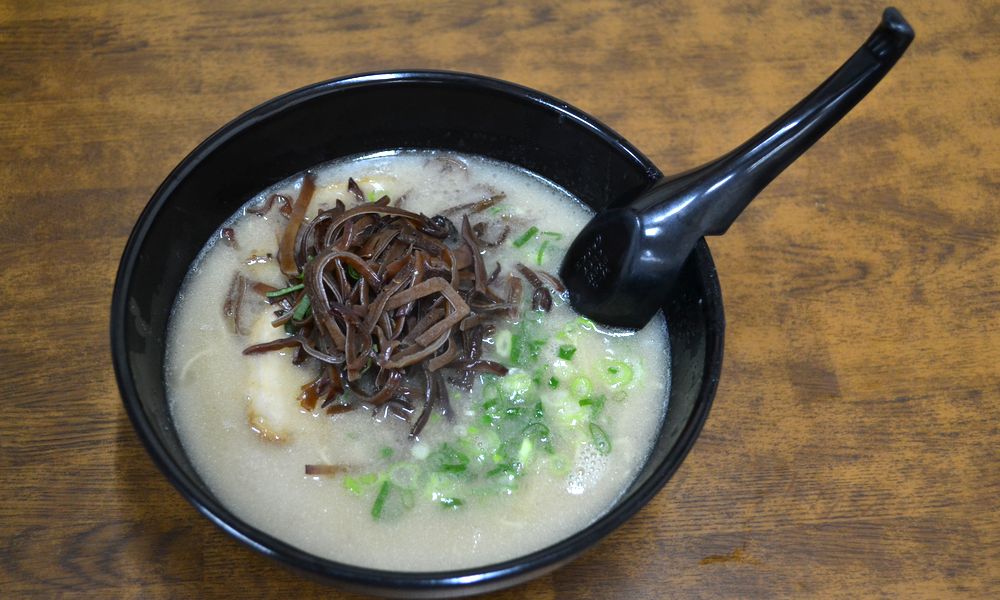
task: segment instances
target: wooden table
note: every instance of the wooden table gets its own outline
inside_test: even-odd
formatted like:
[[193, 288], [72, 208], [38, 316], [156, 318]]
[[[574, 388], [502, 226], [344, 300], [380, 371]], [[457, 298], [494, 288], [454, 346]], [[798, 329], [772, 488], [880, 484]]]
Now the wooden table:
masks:
[[[322, 79], [368, 70], [414, 67], [453, 69], [491, 75], [547, 91], [603, 119], [670, 173], [693, 167], [740, 143], [812, 89], [854, 51], [879, 20], [880, 4], [776, 1], [680, 2], [311, 2], [31, 3], [6, 0], [0, 3], [0, 243], [3, 259], [0, 344], [0, 595], [7, 598], [69, 596], [157, 598], [218, 597], [341, 597], [325, 586], [305, 581], [229, 538], [184, 502], [152, 465], [124, 415], [109, 360], [107, 314], [117, 262], [131, 226], [159, 182], [198, 142], [237, 114], [282, 92]], [[1000, 64], [998, 2], [904, 2], [900, 7], [919, 33], [909, 52], [875, 92], [760, 197], [725, 237], [710, 240], [725, 293], [728, 324], [725, 368], [712, 413], [694, 450], [663, 492], [624, 527], [570, 566], [497, 598], [813, 597], [818, 596], [987, 597], [1000, 595], [1000, 204]]]

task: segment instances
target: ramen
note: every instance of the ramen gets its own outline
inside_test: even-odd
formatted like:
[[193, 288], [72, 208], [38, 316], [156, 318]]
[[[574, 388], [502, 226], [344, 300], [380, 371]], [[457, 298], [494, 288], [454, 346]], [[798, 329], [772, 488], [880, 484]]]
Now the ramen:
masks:
[[339, 562], [373, 568], [409, 571], [447, 570], [496, 563], [544, 548], [586, 527], [611, 507], [641, 469], [662, 423], [669, 384], [669, 349], [662, 315], [640, 332], [607, 331], [571, 311], [555, 273], [567, 245], [591, 216], [589, 210], [559, 187], [519, 168], [483, 158], [412, 150], [356, 157], [322, 165], [261, 192], [222, 226], [194, 263], [176, 299], [168, 333], [166, 380], [171, 409], [183, 445], [203, 480], [229, 509], [248, 524], [305, 551]]

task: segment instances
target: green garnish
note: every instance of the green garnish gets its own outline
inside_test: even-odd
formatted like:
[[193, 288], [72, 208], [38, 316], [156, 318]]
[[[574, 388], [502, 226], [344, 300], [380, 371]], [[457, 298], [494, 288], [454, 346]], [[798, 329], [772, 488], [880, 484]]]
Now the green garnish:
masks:
[[514, 247], [519, 248], [523, 246], [535, 236], [539, 231], [537, 227], [531, 226], [526, 232], [516, 239], [513, 243]]
[[543, 265], [543, 259], [544, 253], [549, 244], [549, 240], [543, 240], [543, 241], [537, 252], [536, 257], [536, 265]]
[[282, 289], [266, 292], [265, 296], [269, 298], [274, 298], [278, 297], [300, 290], [304, 289], [304, 282], [299, 284], [293, 285]]
[[589, 397], [579, 400], [579, 405], [582, 407], [590, 407], [591, 409], [592, 417], [597, 417], [603, 409], [606, 398], [602, 395], [600, 396]]
[[520, 372], [515, 373], [511, 373], [501, 379], [500, 384], [502, 391], [512, 396], [522, 395], [529, 391], [532, 384], [532, 377], [526, 373]]
[[348, 264], [346, 268], [347, 275], [352, 279], [356, 281], [360, 279], [361, 275], [352, 265]]
[[371, 512], [372, 517], [377, 520], [380, 518], [384, 508], [385, 503], [389, 495], [391, 486], [388, 480], [387, 480], [382, 483], [377, 496], [373, 504]]
[[439, 450], [431, 454], [427, 459], [432, 471], [447, 473], [461, 473], [465, 472], [470, 459], [464, 454], [451, 447], [446, 443]]
[[355, 477], [349, 476], [345, 476], [343, 480], [343, 485], [347, 490], [356, 495], [361, 495], [367, 487], [377, 482], [378, 479], [376, 473], [370, 473]]
[[447, 508], [457, 509], [464, 504], [462, 500], [457, 498], [447, 497], [442, 497], [437, 499], [438, 503], [442, 505], [442, 507]]
[[497, 353], [506, 358], [511, 355], [512, 345], [512, 335], [510, 331], [506, 329], [504, 329], [497, 332], [495, 336], [495, 348]]
[[555, 389], [559, 387], [559, 380], [555, 377], [550, 377], [548, 384], [550, 388]]
[[633, 369], [626, 362], [620, 361], [609, 361], [606, 364], [604, 375], [605, 382], [614, 387], [630, 384], [634, 376]]
[[570, 382], [570, 390], [573, 395], [580, 398], [585, 398], [590, 396], [593, 390], [593, 385], [589, 379], [579, 375]]
[[304, 295], [294, 309], [292, 317], [293, 321], [302, 321], [310, 309], [311, 303], [308, 295]]
[[541, 234], [550, 238], [554, 240], [561, 240], [563, 236], [561, 233], [550, 231], [542, 231]]
[[561, 345], [558, 350], [558, 355], [560, 359], [571, 360], [577, 349], [574, 345]]
[[611, 451], [611, 442], [607, 434], [600, 426], [595, 423], [591, 422], [589, 426], [590, 432], [594, 446], [600, 454], [605, 455], [609, 454]]
[[383, 447], [380, 452], [381, 456], [384, 458], [390, 458], [394, 455], [394, 451], [392, 448], [388, 447]]

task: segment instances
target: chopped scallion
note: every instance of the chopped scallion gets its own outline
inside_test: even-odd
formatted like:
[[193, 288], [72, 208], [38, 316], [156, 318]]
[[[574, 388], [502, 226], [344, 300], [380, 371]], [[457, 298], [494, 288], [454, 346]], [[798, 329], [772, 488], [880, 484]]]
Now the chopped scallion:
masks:
[[449, 497], [439, 497], [438, 502], [445, 508], [449, 508], [456, 509], [462, 506], [463, 502], [461, 499]]
[[514, 247], [519, 248], [523, 246], [535, 236], [539, 232], [538, 227], [532, 226], [523, 234], [516, 239], [513, 243]]
[[630, 384], [634, 376], [633, 370], [629, 364], [623, 361], [607, 361], [604, 374], [604, 378], [611, 386], [615, 387]]
[[572, 345], [562, 345], [559, 347], [558, 354], [559, 358], [565, 360], [572, 360], [573, 357], [576, 351], [576, 347]]
[[294, 309], [292, 318], [296, 321], [300, 321], [304, 319], [309, 310], [311, 305], [309, 295], [304, 295]]
[[536, 265], [542, 265], [545, 251], [549, 245], [549, 240], [543, 240], [543, 241], [538, 250], [536, 256]]
[[593, 385], [589, 379], [582, 376], [577, 376], [570, 383], [570, 389], [573, 395], [580, 398], [589, 397], [593, 390]]
[[266, 292], [265, 296], [269, 298], [273, 298], [278, 297], [294, 292], [304, 289], [304, 283], [301, 283], [287, 287], [282, 289]]
[[605, 455], [609, 454], [611, 450], [611, 442], [608, 435], [600, 426], [595, 423], [591, 422], [589, 426], [591, 436], [595, 447], [600, 454]]
[[390, 482], [386, 479], [382, 484], [372, 507], [371, 514], [374, 519], [378, 520], [381, 516], [387, 499], [389, 495], [391, 486]]
[[510, 357], [512, 349], [512, 335], [510, 330], [505, 329], [498, 331], [495, 337], [495, 347], [498, 354], [505, 358]]

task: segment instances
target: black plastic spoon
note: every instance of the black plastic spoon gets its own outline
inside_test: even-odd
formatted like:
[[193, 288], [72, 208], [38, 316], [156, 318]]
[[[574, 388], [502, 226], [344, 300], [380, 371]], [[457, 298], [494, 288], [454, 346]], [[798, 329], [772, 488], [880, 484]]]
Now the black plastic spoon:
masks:
[[691, 171], [660, 179], [634, 200], [610, 206], [594, 217], [572, 242], [559, 273], [568, 290], [572, 306], [582, 314], [606, 325], [635, 329], [644, 326], [662, 306], [679, 271], [699, 238], [708, 235], [722, 235], [756, 195], [843, 117], [884, 77], [914, 39], [914, 31], [895, 8], [887, 8], [877, 29], [849, 60], [807, 97], [751, 139], [724, 156]]

